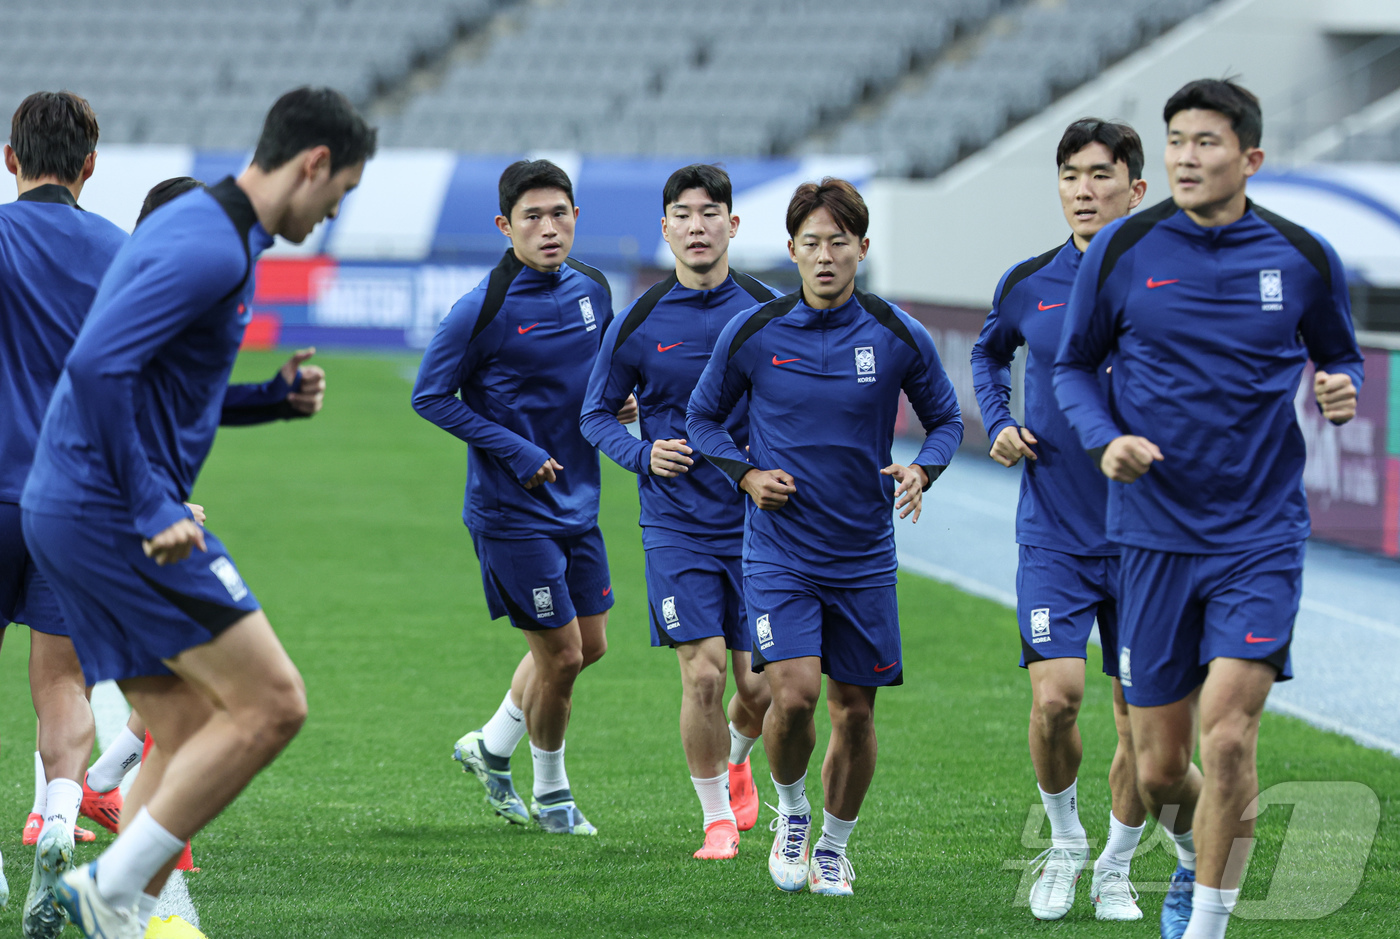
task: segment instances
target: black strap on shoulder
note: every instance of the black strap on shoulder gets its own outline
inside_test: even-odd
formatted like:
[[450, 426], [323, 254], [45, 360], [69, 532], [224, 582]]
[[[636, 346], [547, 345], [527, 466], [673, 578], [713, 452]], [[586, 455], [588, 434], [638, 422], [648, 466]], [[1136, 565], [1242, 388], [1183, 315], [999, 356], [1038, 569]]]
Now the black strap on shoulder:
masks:
[[1249, 201], [1246, 210], [1252, 209], [1262, 220], [1275, 229], [1305, 257], [1319, 273], [1330, 290], [1332, 283], [1332, 272], [1329, 258], [1321, 243], [1304, 228], [1291, 221]]
[[679, 282], [674, 271], [666, 278], [649, 288], [633, 305], [619, 331], [614, 347], [614, 353], [623, 343], [643, 322], [652, 311], [661, 298], [665, 296]]
[[575, 259], [569, 258], [566, 263], [572, 268], [584, 274], [600, 284], [611, 298], [611, 288], [606, 278], [601, 271]]
[[1168, 198], [1149, 209], [1131, 217], [1114, 232], [1104, 255], [1099, 273], [1097, 288], [1101, 290], [1117, 262], [1124, 254], [1144, 237], [1157, 224], [1173, 216], [1179, 209], [1172, 199]]
[[70, 190], [65, 186], [54, 184], [44, 184], [28, 190], [17, 197], [17, 201], [28, 201], [59, 204], [65, 204], [71, 207], [81, 210]]
[[741, 288], [758, 302], [763, 303], [776, 299], [775, 295], [762, 283], [748, 274], [731, 270], [731, 275], [734, 280]]
[[999, 307], [1004, 299], [1016, 285], [1038, 271], [1050, 264], [1064, 248], [1063, 244], [1032, 259], [1025, 261], [1013, 269], [1007, 277], [1000, 292], [994, 299], [994, 304]]
[[513, 249], [507, 249], [501, 260], [489, 275], [486, 297], [479, 313], [469, 341], [475, 339], [499, 313], [511, 284], [525, 266], [514, 254]]
[[248, 197], [236, 183], [232, 176], [228, 176], [207, 190], [231, 220], [237, 232], [240, 244], [245, 256], [245, 267], [244, 274], [235, 287], [222, 297], [216, 305], [221, 305], [240, 293], [254, 270], [248, 242], [248, 237], [252, 227], [257, 223], [256, 213]]
[[862, 307], [876, 319], [883, 326], [890, 330], [902, 341], [917, 352], [918, 348], [910, 331], [905, 323], [899, 319], [887, 301], [875, 295], [856, 291], [856, 297]]
[[801, 297], [800, 291], [774, 300], [764, 305], [743, 323], [732, 341], [727, 354], [727, 359], [732, 359], [742, 345], [755, 335], [772, 320], [785, 315], [793, 309]]

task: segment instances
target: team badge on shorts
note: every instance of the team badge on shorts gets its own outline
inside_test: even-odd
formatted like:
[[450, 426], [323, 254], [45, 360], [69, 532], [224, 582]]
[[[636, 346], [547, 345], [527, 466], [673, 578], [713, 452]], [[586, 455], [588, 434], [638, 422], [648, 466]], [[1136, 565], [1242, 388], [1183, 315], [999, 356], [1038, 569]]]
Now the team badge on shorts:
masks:
[[665, 621], [667, 630], [675, 629], [679, 624], [674, 596], [663, 598], [662, 605], [662, 614]]
[[769, 649], [773, 644], [772, 633], [768, 614], [763, 614], [756, 619], [756, 630], [761, 649]]
[[1129, 647], [1124, 647], [1120, 650], [1119, 661], [1119, 676], [1121, 684], [1125, 686], [1131, 686], [1130, 651]]
[[868, 383], [876, 381], [876, 363], [874, 347], [869, 346], [855, 347], [855, 360], [858, 383]]
[[226, 557], [221, 556], [214, 559], [209, 566], [209, 570], [219, 579], [226, 589], [234, 602], [242, 600], [249, 592], [232, 562]]
[[532, 589], [536, 618], [543, 618], [552, 617], [554, 612], [551, 587], [538, 587]]
[[591, 301], [589, 297], [580, 298], [579, 305], [583, 320], [586, 326], [586, 331], [591, 331], [596, 329], [596, 320]]
[[1038, 644], [1051, 641], [1050, 630], [1050, 608], [1038, 608], [1031, 611], [1031, 623], [1032, 643]]

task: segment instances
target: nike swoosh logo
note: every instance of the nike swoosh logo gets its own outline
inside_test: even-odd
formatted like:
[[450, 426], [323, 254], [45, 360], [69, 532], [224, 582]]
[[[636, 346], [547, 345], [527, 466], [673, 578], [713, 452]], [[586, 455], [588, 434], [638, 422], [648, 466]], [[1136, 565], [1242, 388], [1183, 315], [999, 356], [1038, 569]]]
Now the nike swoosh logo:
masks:
[[611, 591], [611, 586], [606, 587], [601, 595], [605, 596], [605, 597], [609, 595]]
[[1042, 300], [1038, 304], [1038, 309], [1041, 311], [1045, 311], [1066, 305], [1066, 303], [1064, 302], [1046, 305]]
[[1252, 631], [1246, 634], [1245, 641], [1250, 644], [1265, 643], [1275, 641], [1275, 638], [1271, 637], [1254, 637]]
[[894, 667], [899, 664], [899, 660], [895, 660], [897, 661], [889, 665], [882, 667], [878, 665], [874, 666], [874, 671], [878, 673], [884, 672]]
[[525, 334], [540, 324], [537, 322], [528, 327], [518, 326], [518, 333], [522, 335]]
[[657, 347], [658, 352], [662, 352], [663, 353], [680, 345], [683, 344], [683, 340], [664, 347], [658, 342]]
[[1178, 283], [1180, 279], [1158, 280], [1153, 280], [1150, 276], [1146, 282], [1147, 289], [1154, 289], [1161, 286]]
[[779, 360], [775, 354], [771, 362], [775, 365], [780, 365], [798, 361], [800, 361], [800, 358], [794, 358]]

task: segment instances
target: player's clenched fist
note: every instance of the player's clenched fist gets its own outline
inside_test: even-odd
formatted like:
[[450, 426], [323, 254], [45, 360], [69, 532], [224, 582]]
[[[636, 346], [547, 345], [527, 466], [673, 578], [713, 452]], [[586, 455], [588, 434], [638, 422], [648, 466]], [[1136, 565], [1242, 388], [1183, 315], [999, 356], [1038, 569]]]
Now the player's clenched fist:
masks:
[[192, 548], [197, 546], [201, 551], [207, 550], [202, 528], [193, 519], [185, 518], [173, 524], [150, 539], [143, 540], [143, 552], [161, 566], [183, 561], [190, 555]]
[[1324, 416], [1333, 423], [1338, 425], [1346, 423], [1356, 416], [1357, 392], [1350, 375], [1342, 373], [1331, 374], [1318, 370], [1314, 378], [1314, 389], [1316, 398]]
[[794, 477], [782, 470], [754, 470], [747, 471], [740, 483], [740, 488], [749, 494], [758, 508], [766, 510], [779, 510], [787, 503], [789, 496], [796, 491]]
[[684, 439], [669, 439], [655, 441], [652, 446], [650, 457], [650, 472], [654, 475], [667, 478], [674, 477], [686, 472], [693, 463], [691, 456], [693, 452]]
[[1114, 439], [1105, 449], [1100, 461], [1100, 468], [1107, 477], [1120, 483], [1132, 483], [1149, 470], [1152, 463], [1164, 459], [1160, 450], [1155, 444], [1143, 437], [1132, 435], [1125, 435]]
[[1028, 429], [1012, 425], [1002, 429], [991, 447], [990, 456], [1005, 467], [1012, 467], [1023, 457], [1032, 460], [1039, 459], [1030, 446], [1037, 444], [1038, 440]]

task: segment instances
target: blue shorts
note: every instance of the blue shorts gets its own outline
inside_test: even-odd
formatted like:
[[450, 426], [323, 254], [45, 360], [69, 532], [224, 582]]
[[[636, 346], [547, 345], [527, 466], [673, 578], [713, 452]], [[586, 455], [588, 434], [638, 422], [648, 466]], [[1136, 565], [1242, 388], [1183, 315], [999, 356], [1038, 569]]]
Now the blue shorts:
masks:
[[744, 587], [749, 623], [753, 637], [753, 671], [761, 671], [765, 663], [807, 656], [821, 657], [823, 672], [836, 681], [859, 686], [881, 686], [902, 684], [901, 649], [896, 586], [892, 585], [861, 588], [840, 588], [821, 585], [796, 572], [766, 572], [744, 576]]
[[488, 609], [492, 619], [508, 616], [515, 627], [529, 631], [562, 627], [577, 617], [601, 614], [611, 608], [614, 602], [604, 542], [598, 527], [580, 535], [556, 538], [502, 539], [472, 533], [473, 544], [479, 560]]
[[80, 520], [25, 511], [23, 515], [24, 536], [36, 563], [55, 591], [87, 683], [170, 674], [163, 662], [192, 647], [207, 643], [243, 617], [259, 609], [258, 601], [243, 581], [219, 538], [205, 530], [206, 553], [195, 548], [185, 561], [160, 567], [144, 554], [141, 537], [128, 524], [94, 515]]
[[1020, 665], [1055, 658], [1087, 658], [1087, 646], [1094, 623], [1098, 622], [1103, 653], [1103, 672], [1117, 678], [1117, 650], [1119, 557], [1082, 556], [1028, 545], [1020, 545], [1016, 585], [1022, 651]]
[[646, 577], [649, 602], [652, 646], [674, 646], [681, 643], [722, 636], [727, 648], [736, 651], [751, 651], [752, 644], [745, 614], [741, 560], [737, 557], [718, 557], [675, 546], [663, 546], [646, 550]]
[[35, 564], [23, 537], [20, 505], [0, 502], [0, 629], [11, 622], [23, 624], [34, 630], [53, 635], [68, 636], [68, 630], [53, 590]]
[[1159, 706], [1182, 700], [1204, 682], [1210, 661], [1220, 657], [1266, 661], [1278, 671], [1278, 681], [1292, 678], [1289, 645], [1300, 601], [1305, 543], [1298, 542], [1224, 554], [1192, 555], [1124, 547], [1121, 559], [1119, 666], [1126, 702], [1137, 707]]

